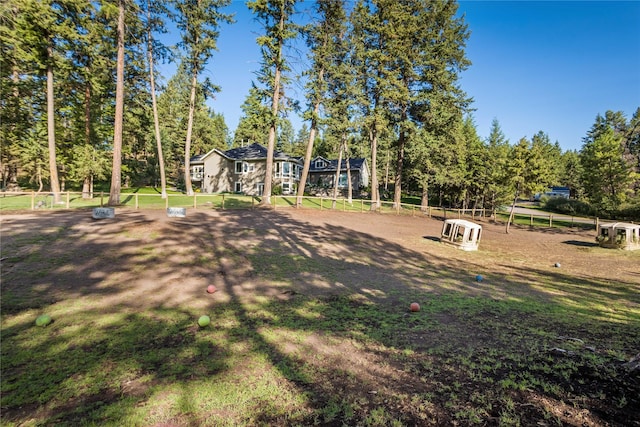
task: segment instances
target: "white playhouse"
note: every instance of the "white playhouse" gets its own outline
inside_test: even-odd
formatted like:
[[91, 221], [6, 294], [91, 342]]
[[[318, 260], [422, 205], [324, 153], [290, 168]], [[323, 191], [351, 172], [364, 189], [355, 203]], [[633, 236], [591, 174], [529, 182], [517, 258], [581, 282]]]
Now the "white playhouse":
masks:
[[617, 248], [627, 250], [633, 250], [640, 249], [640, 224], [625, 223], [618, 222], [614, 223], [603, 223], [598, 225], [597, 230], [597, 235], [596, 240], [601, 247], [612, 248]]
[[450, 219], [444, 221], [443, 227], [440, 240], [442, 242], [453, 245], [465, 251], [472, 251], [477, 250], [481, 237], [482, 227], [475, 223], [466, 220], [458, 219]]

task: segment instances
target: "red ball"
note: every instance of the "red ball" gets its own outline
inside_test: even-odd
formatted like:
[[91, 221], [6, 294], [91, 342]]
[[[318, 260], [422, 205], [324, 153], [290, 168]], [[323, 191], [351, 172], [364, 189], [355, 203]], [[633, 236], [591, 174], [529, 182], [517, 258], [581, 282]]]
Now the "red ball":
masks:
[[410, 304], [410, 311], [414, 312], [418, 312], [420, 309], [420, 305], [417, 303], [415, 302]]
[[207, 288], [207, 292], [210, 293], [215, 293], [217, 289], [216, 288], [214, 285], [209, 285]]

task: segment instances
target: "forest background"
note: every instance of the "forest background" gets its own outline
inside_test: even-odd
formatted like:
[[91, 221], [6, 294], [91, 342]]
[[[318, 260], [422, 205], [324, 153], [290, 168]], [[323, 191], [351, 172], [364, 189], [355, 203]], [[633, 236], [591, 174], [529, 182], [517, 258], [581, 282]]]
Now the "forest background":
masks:
[[[373, 201], [388, 197], [399, 203], [402, 194], [420, 195], [423, 205], [494, 208], [519, 197], [528, 197], [555, 184], [571, 187], [573, 199], [562, 207], [572, 212], [640, 219], [640, 107], [628, 118], [623, 111], [606, 110], [597, 115], [579, 150], [564, 150], [543, 131], [510, 143], [495, 118], [486, 138], [480, 138], [473, 117], [474, 101], [461, 84], [462, 73], [472, 66], [465, 49], [472, 33], [455, 2], [334, 1], [307, 4], [288, 0], [247, 2], [247, 6], [263, 33], [246, 35], [255, 39], [263, 57], [241, 108], [242, 114], [234, 131], [228, 128], [224, 116], [206, 102], [222, 90], [208, 77], [216, 75], [215, 53], [220, 32], [234, 25], [229, 0], [113, 1], [64, 0], [60, 1], [8, 0], [0, 6], [1, 80], [1, 171], [3, 189], [49, 189], [55, 194], [65, 189], [92, 189], [93, 185], [110, 186], [110, 204], [118, 204], [121, 186], [170, 186], [190, 192], [189, 158], [215, 148], [226, 149], [253, 141], [303, 157], [365, 157], [376, 174], [369, 192]], [[175, 65], [173, 75], [161, 77], [156, 69], [168, 61]], [[165, 44], [167, 27], [180, 34], [176, 46]], [[295, 115], [302, 117], [296, 131], [290, 118]], [[267, 195], [277, 190], [265, 187]]]

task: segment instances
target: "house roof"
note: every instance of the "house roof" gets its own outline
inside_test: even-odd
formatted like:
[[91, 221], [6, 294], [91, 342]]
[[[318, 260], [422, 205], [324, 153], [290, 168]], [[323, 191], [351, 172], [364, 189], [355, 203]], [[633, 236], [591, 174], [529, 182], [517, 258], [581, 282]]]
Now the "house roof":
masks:
[[[317, 157], [312, 160], [310, 165], [309, 172], [326, 172], [337, 171], [338, 160], [329, 160], [323, 157]], [[360, 170], [364, 167], [365, 159], [363, 158], [353, 158], [349, 159], [349, 169], [356, 170]], [[347, 161], [343, 159], [340, 166], [340, 170], [346, 170], [347, 166]], [[316, 167], [316, 160], [322, 160], [325, 165], [322, 167]]]
[[[191, 162], [194, 163], [203, 162], [208, 156], [214, 152], [218, 153], [222, 156], [232, 160], [258, 160], [267, 158], [267, 148], [257, 143], [252, 143], [250, 145], [231, 149], [224, 151], [214, 149], [205, 154], [191, 157]], [[299, 159], [283, 152], [275, 150], [273, 155], [274, 159], [296, 161]]]

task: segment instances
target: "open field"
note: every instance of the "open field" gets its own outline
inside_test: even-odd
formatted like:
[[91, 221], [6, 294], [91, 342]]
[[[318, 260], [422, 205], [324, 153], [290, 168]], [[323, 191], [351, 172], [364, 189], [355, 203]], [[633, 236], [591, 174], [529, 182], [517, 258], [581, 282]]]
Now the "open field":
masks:
[[[479, 252], [463, 252], [437, 242], [442, 222], [422, 216], [285, 209], [221, 210], [189, 209], [186, 218], [167, 218], [164, 210], [137, 210], [116, 209], [116, 219], [94, 221], [89, 210], [62, 210], [8, 214], [1, 216], [1, 425], [65, 425], [162, 426], [345, 425], [352, 426], [507, 425], [640, 426], [640, 375], [625, 363], [640, 352], [640, 253], [601, 249], [595, 245], [593, 230], [515, 227], [507, 236], [502, 225], [485, 223]], [[37, 315], [49, 313], [55, 321], [46, 327], [34, 326]], [[200, 329], [197, 318], [209, 314], [212, 324]], [[411, 314], [409, 303], [418, 301], [422, 310]], [[219, 291], [207, 294], [208, 284], [214, 284]]]

